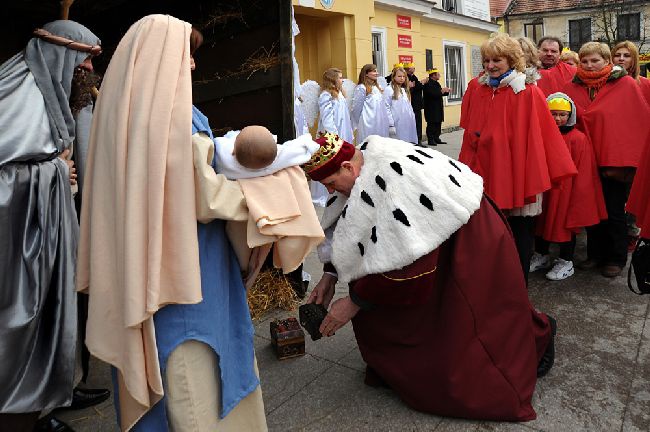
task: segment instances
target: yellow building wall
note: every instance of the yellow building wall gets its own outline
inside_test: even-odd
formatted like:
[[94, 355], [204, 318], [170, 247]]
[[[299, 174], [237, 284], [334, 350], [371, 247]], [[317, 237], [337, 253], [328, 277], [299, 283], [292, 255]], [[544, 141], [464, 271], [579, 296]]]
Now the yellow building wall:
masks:
[[[471, 46], [480, 46], [489, 35], [488, 31], [472, 30], [465, 27], [428, 22], [405, 12], [399, 12], [376, 7], [373, 0], [335, 0], [331, 9], [324, 9], [318, 0], [313, 3], [313, 7], [300, 6], [306, 2], [299, 0], [293, 0], [296, 21], [300, 29], [300, 33], [296, 38], [296, 58], [299, 64], [302, 83], [309, 79], [320, 83], [323, 71], [330, 67], [341, 68], [344, 76], [356, 82], [359, 72], [364, 64], [372, 62], [372, 27], [386, 28], [386, 51], [388, 68], [398, 61], [398, 55], [412, 55], [416, 66], [416, 74], [420, 79], [425, 76], [426, 59], [425, 50], [430, 48], [433, 53], [433, 65], [438, 67], [443, 75], [440, 83], [445, 86], [443, 55], [443, 40], [464, 43], [466, 59], [465, 66], [465, 85], [471, 78]], [[460, 118], [460, 102], [451, 102], [446, 105], [444, 128], [458, 126]], [[398, 48], [398, 34], [410, 35], [412, 40], [412, 48]], [[397, 15], [411, 16], [411, 29], [397, 27]]]
[[325, 9], [318, 0], [314, 1], [314, 7], [301, 6], [301, 0], [293, 0], [296, 21], [300, 29], [300, 33], [296, 38], [296, 57], [301, 71], [301, 82], [310, 79], [320, 82], [323, 72], [330, 67], [336, 67], [341, 69], [345, 78], [349, 78], [356, 82], [359, 72], [364, 64], [371, 62], [372, 56], [370, 19], [374, 13], [374, 0], [335, 0], [330, 9]]
[[[389, 68], [398, 61], [400, 55], [412, 55], [416, 68], [415, 75], [420, 79], [426, 76], [426, 55], [425, 50], [430, 49], [432, 53], [433, 66], [438, 68], [442, 74], [440, 82], [442, 86], [446, 86], [444, 73], [443, 40], [465, 44], [465, 86], [471, 79], [471, 46], [480, 46], [489, 36], [489, 32], [469, 29], [463, 27], [430, 22], [415, 16], [411, 16], [411, 29], [405, 29], [397, 26], [397, 15], [403, 15], [410, 16], [406, 13], [375, 8], [375, 16], [371, 20], [371, 26], [387, 28], [387, 62]], [[457, 127], [460, 122], [460, 102], [446, 102], [445, 111], [445, 121], [442, 128]], [[398, 34], [411, 35], [412, 39], [412, 49], [398, 47]], [[423, 118], [423, 130], [426, 123]]]

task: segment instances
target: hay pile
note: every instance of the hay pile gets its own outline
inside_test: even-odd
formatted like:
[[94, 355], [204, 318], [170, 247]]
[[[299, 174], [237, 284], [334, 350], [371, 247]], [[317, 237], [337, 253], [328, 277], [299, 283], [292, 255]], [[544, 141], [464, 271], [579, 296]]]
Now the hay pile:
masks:
[[259, 274], [255, 282], [247, 294], [250, 312], [252, 320], [259, 320], [265, 315], [267, 311], [278, 308], [290, 311], [294, 309], [299, 305], [300, 301], [286, 276], [278, 269], [267, 269]]

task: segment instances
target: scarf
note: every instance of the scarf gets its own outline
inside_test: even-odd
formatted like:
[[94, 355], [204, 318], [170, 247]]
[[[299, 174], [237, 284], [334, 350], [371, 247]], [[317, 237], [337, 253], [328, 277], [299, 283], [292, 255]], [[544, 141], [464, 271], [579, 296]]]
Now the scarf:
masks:
[[494, 87], [498, 87], [502, 80], [506, 77], [510, 75], [514, 70], [515, 69], [511, 69], [506, 72], [498, 77], [494, 78], [490, 76], [489, 81], [490, 86]]
[[598, 92], [607, 82], [611, 74], [614, 65], [610, 63], [604, 67], [599, 71], [586, 71], [580, 64], [577, 69], [576, 75], [585, 87], [589, 90], [590, 96], [593, 99]]

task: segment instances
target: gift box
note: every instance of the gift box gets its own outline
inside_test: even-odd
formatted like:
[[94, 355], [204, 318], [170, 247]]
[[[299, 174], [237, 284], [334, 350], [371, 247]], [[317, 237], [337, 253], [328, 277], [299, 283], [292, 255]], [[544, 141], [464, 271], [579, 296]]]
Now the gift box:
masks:
[[305, 354], [305, 337], [304, 332], [296, 318], [291, 317], [286, 319], [272, 321], [270, 324], [271, 342], [277, 357], [280, 360], [301, 356]]

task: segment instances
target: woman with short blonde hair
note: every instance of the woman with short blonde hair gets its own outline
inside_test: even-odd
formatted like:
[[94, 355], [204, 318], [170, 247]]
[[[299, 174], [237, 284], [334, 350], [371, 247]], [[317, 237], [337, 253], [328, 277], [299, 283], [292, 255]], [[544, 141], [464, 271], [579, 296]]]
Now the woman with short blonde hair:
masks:
[[358, 84], [353, 93], [352, 110], [351, 117], [353, 126], [357, 131], [357, 144], [364, 142], [367, 137], [371, 135], [377, 135], [385, 137], [392, 136], [396, 134], [394, 122], [389, 105], [383, 96], [383, 91], [377, 82], [378, 74], [376, 65], [372, 64], [367, 64], [361, 69], [358, 80]]
[[576, 173], [575, 167], [565, 143], [547, 107], [546, 99], [538, 86], [527, 83], [525, 71], [526, 64], [522, 48], [517, 40], [505, 34], [496, 34], [483, 43], [481, 51], [485, 73], [463, 101], [461, 119], [465, 132], [459, 160], [483, 177], [485, 192], [507, 216], [514, 236], [523, 272], [527, 280], [533, 241], [534, 217], [542, 212], [542, 194], [551, 188], [551, 184]]
[[[565, 86], [564, 92], [575, 102], [578, 119], [577, 127], [589, 137], [593, 145], [600, 176], [609, 219], [587, 230], [587, 260], [578, 264], [578, 268], [587, 269], [601, 267], [601, 274], [606, 277], [614, 277], [620, 274], [627, 261], [627, 232], [624, 209], [631, 183], [643, 149], [647, 144], [650, 133], [650, 109], [643, 96], [641, 88], [622, 66], [612, 64], [609, 46], [598, 42], [588, 42], [579, 49], [580, 62], [574, 80]], [[635, 125], [626, 128], [622, 125]]]

